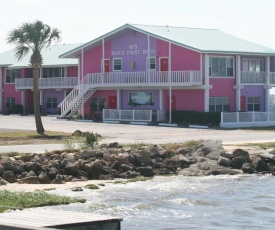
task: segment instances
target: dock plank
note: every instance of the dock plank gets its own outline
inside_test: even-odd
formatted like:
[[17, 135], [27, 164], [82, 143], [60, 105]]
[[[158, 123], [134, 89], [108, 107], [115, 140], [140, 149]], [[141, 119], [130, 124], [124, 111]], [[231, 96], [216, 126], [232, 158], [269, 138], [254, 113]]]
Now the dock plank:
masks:
[[[102, 225], [106, 224], [106, 227], [110, 223], [118, 223], [119, 228], [112, 228], [115, 229], [120, 229], [120, 222], [124, 219], [117, 217], [111, 217], [88, 213], [84, 213], [68, 211], [48, 209], [42, 210], [31, 209], [31, 210], [16, 211], [5, 213], [0, 214], [0, 230], [2, 226], [13, 224], [15, 226], [22, 226], [21, 230], [22, 229], [27, 229], [23, 226], [28, 226], [35, 229], [53, 227], [57, 229], [70, 229], [70, 226], [75, 226], [79, 225], [85, 226], [92, 225], [96, 226], [98, 224]], [[109, 227], [105, 229], [113, 229]], [[61, 226], [63, 228], [57, 228]], [[13, 228], [16, 229], [21, 229], [19, 228]]]

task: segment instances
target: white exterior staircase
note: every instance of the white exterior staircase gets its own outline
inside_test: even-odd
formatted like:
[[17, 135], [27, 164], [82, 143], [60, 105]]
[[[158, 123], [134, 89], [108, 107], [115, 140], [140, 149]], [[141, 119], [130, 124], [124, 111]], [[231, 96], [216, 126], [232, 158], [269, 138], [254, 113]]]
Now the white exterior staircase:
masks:
[[67, 117], [71, 117], [76, 114], [77, 114], [79, 110], [84, 104], [92, 95], [96, 90], [96, 88], [94, 88], [92, 84], [87, 84], [86, 79], [88, 75], [82, 79], [60, 104], [61, 105], [57, 106], [61, 108], [61, 113], [59, 116], [59, 118]]

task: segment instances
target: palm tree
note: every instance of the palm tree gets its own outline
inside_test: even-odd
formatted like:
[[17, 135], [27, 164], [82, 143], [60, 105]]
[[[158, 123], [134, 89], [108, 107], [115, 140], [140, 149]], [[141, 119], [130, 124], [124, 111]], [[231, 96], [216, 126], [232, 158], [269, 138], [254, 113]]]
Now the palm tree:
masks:
[[43, 63], [43, 58], [41, 54], [41, 51], [44, 46], [47, 47], [54, 41], [60, 41], [60, 32], [57, 28], [52, 28], [46, 24], [44, 24], [38, 20], [33, 23], [24, 23], [19, 27], [10, 31], [7, 37], [7, 42], [10, 43], [16, 44], [15, 51], [16, 51], [15, 55], [18, 60], [20, 60], [27, 54], [31, 51], [30, 63], [33, 69], [33, 95], [34, 111], [36, 127], [37, 133], [43, 134], [45, 130], [42, 123], [40, 111], [39, 94], [39, 76], [41, 66]]

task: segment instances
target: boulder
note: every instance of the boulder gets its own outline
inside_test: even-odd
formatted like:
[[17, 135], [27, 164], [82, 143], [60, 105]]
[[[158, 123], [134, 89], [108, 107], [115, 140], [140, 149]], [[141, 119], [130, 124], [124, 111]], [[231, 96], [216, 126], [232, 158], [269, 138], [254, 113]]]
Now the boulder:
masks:
[[50, 183], [55, 184], [62, 184], [66, 183], [63, 181], [63, 177], [61, 175], [57, 174], [55, 179], [51, 181], [53, 182]]
[[251, 163], [245, 163], [243, 164], [241, 170], [242, 168], [243, 173], [250, 174], [256, 173], [255, 172], [254, 168], [253, 168]]
[[226, 167], [230, 167], [231, 165], [231, 160], [227, 158], [223, 157], [220, 157], [218, 160], [218, 165]]
[[2, 174], [2, 178], [10, 183], [12, 183], [16, 182], [16, 177], [13, 171], [4, 171]]
[[103, 169], [103, 166], [99, 160], [97, 160], [88, 164], [85, 164], [84, 169], [84, 171], [88, 173], [90, 179], [99, 179], [99, 177], [102, 173]]
[[18, 162], [19, 161], [15, 161], [7, 160], [3, 162], [2, 165], [5, 169], [5, 171], [11, 171], [15, 173], [16, 174], [20, 174], [24, 171], [23, 166], [23, 164]]
[[145, 151], [141, 150], [137, 151], [139, 152], [133, 153], [133, 155], [135, 158], [135, 165], [138, 166], [145, 167], [143, 166], [148, 166], [152, 164], [150, 155]]
[[259, 158], [255, 158], [257, 159], [254, 159], [252, 164], [254, 168], [257, 172], [264, 172], [268, 171], [268, 166], [266, 162]]
[[115, 177], [111, 174], [103, 175], [102, 173], [99, 177], [100, 180], [113, 180], [114, 178]]
[[154, 175], [153, 170], [154, 169], [150, 166], [145, 166], [147, 167], [141, 167], [137, 168], [137, 170], [140, 174], [141, 175], [145, 177], [150, 177]]
[[5, 170], [5, 169], [0, 163], [0, 176], [2, 176], [2, 175]]
[[39, 177], [35, 176], [27, 176], [29, 177], [22, 178], [20, 181], [20, 183], [33, 184], [40, 184], [40, 180]]
[[65, 172], [66, 174], [74, 176], [75, 175], [78, 173], [79, 166], [78, 162], [74, 162], [72, 163], [68, 163], [65, 168]]
[[234, 169], [241, 169], [244, 162], [245, 164], [246, 162], [246, 161], [245, 157], [240, 155], [240, 156], [233, 158], [231, 162], [231, 167]]
[[24, 164], [24, 168], [28, 171], [32, 171], [37, 172], [40, 168], [41, 170], [41, 164], [36, 162], [27, 162]]
[[134, 178], [140, 175], [138, 172], [132, 171], [127, 171], [127, 172], [119, 174], [120, 179], [121, 178], [130, 179], [130, 178]]
[[39, 179], [41, 184], [50, 184], [51, 182], [50, 178], [49, 178], [45, 172], [41, 172], [38, 176]]

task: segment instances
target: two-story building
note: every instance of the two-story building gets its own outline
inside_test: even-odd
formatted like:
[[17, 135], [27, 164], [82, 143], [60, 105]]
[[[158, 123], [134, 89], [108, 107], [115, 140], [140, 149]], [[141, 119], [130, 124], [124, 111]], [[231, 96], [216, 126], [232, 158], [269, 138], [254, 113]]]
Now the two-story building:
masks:
[[79, 60], [79, 68], [80, 80], [78, 84], [65, 99], [61, 104], [61, 118], [69, 113], [73, 114], [79, 111], [88, 116], [101, 113], [104, 108], [103, 119], [128, 120], [145, 120], [155, 112], [158, 120], [171, 119], [171, 111], [175, 110], [196, 111], [206, 112], [211, 111], [267, 111], [269, 106], [269, 90], [275, 86], [275, 50], [249, 42], [215, 29], [204, 29], [164, 26], [126, 24], [114, 30], [61, 55], [60, 58], [74, 58]]
[[[82, 44], [72, 44], [68, 45], [63, 44], [61, 45], [52, 45], [42, 50], [43, 64], [40, 73], [39, 85], [40, 91], [40, 100], [41, 110], [43, 114], [58, 114], [58, 106], [72, 89], [76, 86], [79, 80], [78, 65], [78, 59], [60, 59], [59, 55], [77, 47]], [[14, 49], [0, 54], [0, 113], [8, 114], [10, 108], [15, 104], [19, 104], [23, 106], [23, 114], [33, 114], [33, 72], [29, 63], [30, 57], [30, 53], [21, 60], [20, 61], [16, 59]]]

